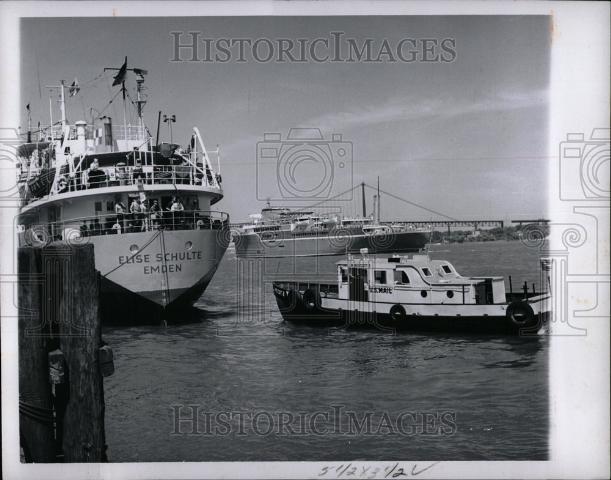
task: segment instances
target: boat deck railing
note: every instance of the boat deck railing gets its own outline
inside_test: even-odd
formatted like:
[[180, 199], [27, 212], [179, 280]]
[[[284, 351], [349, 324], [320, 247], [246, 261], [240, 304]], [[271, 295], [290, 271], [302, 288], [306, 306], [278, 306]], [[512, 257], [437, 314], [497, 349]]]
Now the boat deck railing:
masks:
[[62, 240], [74, 240], [78, 238], [108, 235], [115, 235], [163, 230], [219, 230], [229, 227], [229, 216], [226, 212], [195, 210], [184, 210], [182, 211], [169, 211], [117, 214], [117, 213], [77, 218], [61, 221], [33, 225], [28, 230], [30, 235], [34, 236], [34, 242], [44, 242]]
[[[65, 140], [78, 140], [78, 127], [75, 125], [66, 125], [66, 127], [59, 124], [42, 129], [39, 133], [38, 141], [48, 141], [59, 140], [65, 137]], [[145, 142], [148, 138], [146, 129], [142, 126], [136, 125], [111, 125], [112, 137], [115, 140], [124, 140], [141, 141]], [[84, 125], [84, 135], [87, 140], [94, 139], [96, 135], [96, 129], [94, 125]]]
[[[138, 188], [143, 185], [166, 185], [195, 186], [203, 189], [212, 188], [220, 188], [221, 180], [220, 175], [207, 168], [202, 170], [191, 165], [129, 165], [121, 163], [108, 167], [100, 167], [94, 170], [88, 169], [84, 172], [71, 175], [60, 173], [53, 195], [111, 187], [133, 186]], [[55, 170], [49, 170], [36, 176], [36, 189], [30, 188], [25, 204], [45, 197], [51, 192], [55, 177]], [[25, 183], [26, 178], [20, 180]]]
[[323, 297], [336, 298], [339, 294], [338, 283], [305, 282], [301, 281], [278, 281], [274, 282], [274, 286], [285, 290], [289, 290], [291, 289], [302, 294], [307, 290], [318, 291]]

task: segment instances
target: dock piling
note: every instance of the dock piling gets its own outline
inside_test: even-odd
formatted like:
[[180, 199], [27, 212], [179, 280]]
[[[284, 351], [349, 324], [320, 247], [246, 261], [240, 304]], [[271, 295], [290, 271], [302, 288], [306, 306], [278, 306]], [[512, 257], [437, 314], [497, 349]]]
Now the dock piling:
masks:
[[[93, 245], [52, 244], [43, 248], [23, 247], [18, 251], [20, 280], [19, 289], [19, 340], [20, 420], [21, 439], [27, 462], [100, 462], [105, 460], [103, 375], [100, 366], [100, 357], [113, 358], [107, 346], [102, 356], [101, 321], [99, 306], [99, 279], [95, 269]], [[31, 411], [38, 413], [37, 425], [27, 413]]]
[[27, 462], [46, 463], [55, 461], [55, 453], [51, 387], [49, 380], [47, 349], [48, 338], [40, 330], [43, 325], [41, 302], [41, 285], [36, 273], [40, 271], [40, 249], [29, 247], [18, 249], [18, 280], [19, 316], [18, 332], [19, 364], [19, 417], [20, 441]]

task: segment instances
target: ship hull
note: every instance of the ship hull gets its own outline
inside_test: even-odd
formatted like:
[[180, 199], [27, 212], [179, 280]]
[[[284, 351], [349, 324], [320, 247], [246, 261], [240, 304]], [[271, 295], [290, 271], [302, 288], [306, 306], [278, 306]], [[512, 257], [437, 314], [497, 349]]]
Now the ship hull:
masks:
[[408, 231], [389, 234], [368, 235], [362, 234], [341, 235], [323, 234], [316, 236], [298, 236], [282, 238], [270, 235], [252, 233], [235, 235], [234, 239], [237, 258], [278, 258], [345, 255], [347, 253], [359, 253], [361, 249], [366, 248], [372, 253], [398, 253], [415, 252], [424, 247], [429, 240], [430, 232], [412, 232]]
[[222, 230], [185, 230], [179, 231], [165, 230], [117, 235], [109, 235], [86, 238], [94, 244], [96, 267], [101, 273], [101, 286], [102, 314], [105, 323], [157, 323], [161, 318], [175, 317], [192, 305], [203, 293], [210, 282], [226, 250], [228, 233]]

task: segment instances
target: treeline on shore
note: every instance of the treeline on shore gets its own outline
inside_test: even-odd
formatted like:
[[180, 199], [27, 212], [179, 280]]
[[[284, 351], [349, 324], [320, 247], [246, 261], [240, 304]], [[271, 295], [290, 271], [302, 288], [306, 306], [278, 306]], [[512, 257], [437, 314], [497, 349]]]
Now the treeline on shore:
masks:
[[503, 240], [510, 241], [519, 240], [527, 236], [547, 237], [549, 234], [549, 226], [536, 224], [528, 224], [526, 225], [521, 225], [501, 227], [497, 227], [489, 229], [484, 229], [476, 231], [472, 230], [454, 230], [448, 233], [440, 231], [435, 232], [435, 237], [441, 236], [443, 241], [448, 243], [481, 242]]

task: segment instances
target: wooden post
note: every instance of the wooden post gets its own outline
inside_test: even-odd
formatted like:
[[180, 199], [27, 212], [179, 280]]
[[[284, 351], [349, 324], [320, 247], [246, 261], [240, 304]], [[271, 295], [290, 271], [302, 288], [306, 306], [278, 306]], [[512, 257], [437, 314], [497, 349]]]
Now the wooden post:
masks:
[[[93, 244], [69, 245], [56, 243], [43, 248], [23, 247], [18, 250], [19, 284], [19, 347], [20, 439], [27, 462], [47, 463], [57, 461], [62, 452], [64, 462], [105, 462], [104, 406], [102, 374], [109, 375], [113, 372], [112, 352], [107, 345], [102, 349], [98, 274], [95, 269]], [[100, 356], [104, 364], [104, 373], [100, 368]]]
[[18, 331], [19, 365], [19, 410], [20, 440], [27, 462], [46, 463], [55, 461], [55, 443], [53, 423], [51, 388], [47, 363], [48, 347], [48, 325], [43, 324], [44, 320], [41, 307], [40, 248], [25, 247], [18, 250], [18, 294], [19, 308]]
[[105, 455], [103, 381], [99, 366], [98, 351], [101, 346], [101, 324], [99, 308], [99, 284], [94, 262], [94, 249], [92, 244], [67, 246], [61, 245], [47, 247], [51, 254], [58, 257], [65, 255], [69, 251], [68, 261], [63, 265], [60, 308], [59, 343], [66, 360], [67, 378], [67, 403], [63, 419], [63, 449], [65, 462], [101, 462]]

